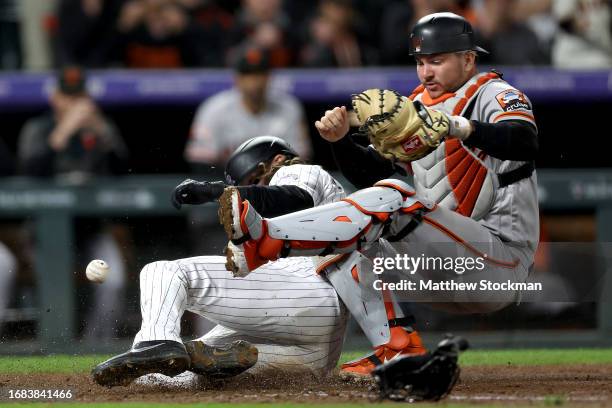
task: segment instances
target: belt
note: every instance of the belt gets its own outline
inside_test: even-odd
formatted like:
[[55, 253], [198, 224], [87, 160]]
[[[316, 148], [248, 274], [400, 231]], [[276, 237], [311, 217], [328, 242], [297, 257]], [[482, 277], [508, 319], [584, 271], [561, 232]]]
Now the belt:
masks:
[[503, 188], [509, 185], [517, 182], [531, 176], [535, 170], [535, 164], [532, 160], [522, 165], [516, 169], [505, 173], [497, 174], [498, 179], [499, 183], [499, 188]]

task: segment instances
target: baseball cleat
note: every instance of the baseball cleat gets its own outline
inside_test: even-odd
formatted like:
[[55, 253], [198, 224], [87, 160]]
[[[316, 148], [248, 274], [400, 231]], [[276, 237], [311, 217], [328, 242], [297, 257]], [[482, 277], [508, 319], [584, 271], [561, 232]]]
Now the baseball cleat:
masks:
[[235, 376], [245, 371], [253, 366], [257, 362], [258, 356], [258, 349], [246, 341], [240, 340], [221, 346], [210, 346], [198, 340], [188, 342], [184, 344], [191, 361], [190, 371], [194, 373], [212, 378], [223, 378]]
[[242, 231], [240, 220], [242, 208], [242, 204], [239, 192], [236, 188], [227, 187], [219, 198], [219, 207], [218, 212], [219, 220], [230, 240], [242, 238], [244, 235]]
[[243, 250], [240, 246], [236, 245], [229, 241], [227, 247], [225, 248], [226, 262], [225, 266], [227, 270], [231, 272], [234, 277], [243, 277], [247, 276], [250, 271], [247, 264], [245, 255]]
[[340, 376], [347, 378], [361, 378], [370, 375], [375, 368], [387, 361], [399, 358], [401, 356], [426, 354], [427, 350], [423, 345], [419, 334], [415, 331], [409, 332], [401, 327], [394, 327], [390, 329], [391, 331], [391, 338], [389, 342], [376, 348], [373, 353], [362, 358], [345, 363], [341, 367]]
[[234, 188], [226, 188], [219, 199], [219, 205], [218, 214], [219, 220], [224, 229], [229, 241], [228, 245], [225, 250], [226, 259], [227, 259], [225, 267], [229, 271], [236, 277], [245, 277], [249, 272], [246, 262], [242, 245], [236, 245], [230, 240], [243, 238], [244, 234], [243, 235], [240, 223], [241, 205], [241, 199], [238, 190]]
[[172, 377], [186, 371], [190, 365], [190, 359], [184, 345], [180, 342], [164, 340], [138, 342], [132, 349], [125, 353], [116, 356], [100, 364], [93, 369], [91, 375], [97, 384], [109, 387], [118, 386], [126, 386], [138, 377], [152, 373], [158, 373]]
[[269, 261], [258, 254], [261, 239], [266, 236], [266, 225], [264, 219], [250, 204], [248, 200], [242, 201], [237, 188], [227, 187], [219, 199], [219, 208], [218, 213], [219, 219], [230, 241], [226, 250], [226, 269], [233, 273], [235, 277], [244, 277], [251, 271]]

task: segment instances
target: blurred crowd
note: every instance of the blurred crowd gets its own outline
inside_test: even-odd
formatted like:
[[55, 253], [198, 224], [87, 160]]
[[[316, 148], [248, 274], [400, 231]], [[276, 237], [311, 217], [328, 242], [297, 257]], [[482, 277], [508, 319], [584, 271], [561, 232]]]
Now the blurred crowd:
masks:
[[[1, 69], [46, 68], [75, 64], [93, 68], [172, 68], [229, 66], [236, 52], [245, 46], [258, 46], [270, 52], [272, 67], [350, 67], [413, 64], [407, 50], [410, 27], [422, 16], [436, 11], [451, 11], [466, 17], [476, 29], [483, 47], [492, 52], [482, 62], [500, 65], [525, 65], [550, 64], [560, 67], [599, 68], [612, 66], [611, 0], [260, 0], [46, 0], [0, 0], [0, 31]], [[40, 61], [45, 54], [48, 61]]]

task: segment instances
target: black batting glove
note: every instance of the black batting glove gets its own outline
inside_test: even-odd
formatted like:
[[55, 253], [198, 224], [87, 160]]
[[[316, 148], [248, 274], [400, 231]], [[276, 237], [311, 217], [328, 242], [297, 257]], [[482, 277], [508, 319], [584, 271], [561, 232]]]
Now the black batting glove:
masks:
[[180, 209], [183, 204], [197, 205], [209, 202], [219, 198], [227, 185], [221, 181], [209, 182], [205, 181], [201, 182], [190, 179], [186, 179], [177, 186], [172, 194], [171, 198], [172, 204], [176, 209]]

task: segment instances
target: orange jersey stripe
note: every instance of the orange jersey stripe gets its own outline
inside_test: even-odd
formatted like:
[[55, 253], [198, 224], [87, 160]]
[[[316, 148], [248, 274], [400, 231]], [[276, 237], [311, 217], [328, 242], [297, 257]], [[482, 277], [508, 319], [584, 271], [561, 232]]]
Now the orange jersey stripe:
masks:
[[508, 116], [518, 116], [526, 118], [530, 120], [531, 121], [535, 122], [535, 120], [534, 116], [528, 113], [524, 112], [521, 112], [512, 111], [508, 112], [505, 112], [498, 115], [494, 118], [492, 122], [497, 122], [501, 117]]

